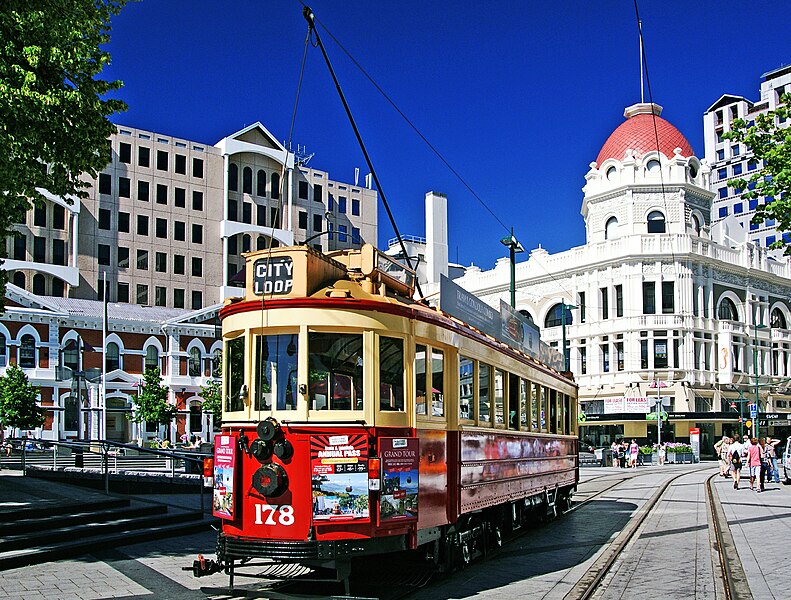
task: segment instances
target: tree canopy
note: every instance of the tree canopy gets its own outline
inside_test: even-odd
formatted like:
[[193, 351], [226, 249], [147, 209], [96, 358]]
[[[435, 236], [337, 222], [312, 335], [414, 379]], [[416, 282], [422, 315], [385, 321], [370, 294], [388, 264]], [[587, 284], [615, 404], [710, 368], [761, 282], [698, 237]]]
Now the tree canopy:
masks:
[[39, 389], [30, 383], [26, 374], [19, 366], [12, 364], [7, 368], [5, 373], [0, 379], [0, 422], [3, 426], [25, 430], [40, 427], [45, 422], [45, 409], [37, 405]]
[[[111, 161], [111, 149], [107, 139], [116, 129], [107, 117], [127, 108], [122, 100], [105, 98], [106, 94], [121, 87], [121, 81], [104, 81], [97, 76], [110, 61], [110, 54], [100, 47], [109, 41], [110, 18], [119, 13], [127, 0], [4, 0], [0, 4], [0, 235], [7, 236], [15, 223], [23, 222], [32, 201], [41, 200], [40, 188], [67, 200], [71, 197], [85, 198], [89, 184], [80, 176], [85, 173], [93, 177]], [[5, 253], [5, 244], [0, 244], [0, 252]]]
[[133, 414], [132, 421], [137, 422], [153, 423], [167, 425], [174, 419], [177, 413], [177, 406], [168, 402], [168, 387], [163, 384], [159, 367], [145, 369], [143, 382], [140, 387], [138, 395], [132, 399], [136, 409]]
[[[786, 123], [791, 116], [791, 94], [785, 94], [780, 98], [780, 102], [776, 109], [755, 116], [754, 124], [739, 118], [733, 120], [730, 131], [723, 134], [723, 138], [745, 144], [753, 153], [758, 169], [751, 177], [731, 180], [728, 184], [742, 194], [742, 199], [759, 201], [751, 223], [761, 224], [768, 219], [775, 219], [777, 231], [791, 231], [791, 172], [791, 127], [785, 127]], [[791, 246], [781, 238], [769, 246], [774, 249], [785, 248], [785, 255], [791, 255]]]

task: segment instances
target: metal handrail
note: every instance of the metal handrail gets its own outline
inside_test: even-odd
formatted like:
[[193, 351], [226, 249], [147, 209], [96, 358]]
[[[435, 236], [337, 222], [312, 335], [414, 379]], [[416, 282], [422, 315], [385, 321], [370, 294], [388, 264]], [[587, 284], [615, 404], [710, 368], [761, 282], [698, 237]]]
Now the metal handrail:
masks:
[[[22, 472], [26, 475], [26, 466], [27, 444], [32, 443], [56, 448], [60, 446], [77, 449], [84, 449], [98, 445], [102, 448], [101, 456], [102, 456], [105, 493], [109, 495], [109, 452], [111, 447], [130, 449], [140, 452], [159, 456], [163, 456], [171, 461], [171, 478], [175, 477], [175, 461], [179, 460], [197, 463], [203, 466], [205, 458], [212, 458], [213, 454], [194, 451], [187, 451], [176, 449], [168, 449], [150, 448], [108, 440], [76, 441], [64, 441], [25, 437], [18, 438], [12, 437], [5, 440], [13, 445], [18, 441], [22, 451]], [[201, 512], [205, 512], [203, 476], [201, 472], [198, 478], [200, 493]]]

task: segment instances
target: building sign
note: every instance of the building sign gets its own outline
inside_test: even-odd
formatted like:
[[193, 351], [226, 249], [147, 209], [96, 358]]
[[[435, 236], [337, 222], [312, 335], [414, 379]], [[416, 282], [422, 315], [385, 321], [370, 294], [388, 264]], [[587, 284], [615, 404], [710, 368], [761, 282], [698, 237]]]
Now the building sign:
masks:
[[637, 413], [644, 414], [649, 412], [649, 398], [645, 397], [627, 397], [619, 396], [615, 397], [603, 398], [604, 410], [604, 414], [627, 413]]
[[293, 262], [290, 256], [285, 257], [265, 258], [255, 261], [254, 266], [253, 282], [254, 292], [257, 295], [284, 295], [290, 293], [293, 287]]
[[380, 501], [380, 515], [381, 521], [417, 519], [418, 503], [419, 457], [419, 440], [415, 438], [380, 438], [381, 464], [383, 480]]
[[212, 514], [217, 517], [233, 520], [235, 512], [235, 497], [234, 490], [236, 436], [223, 434], [215, 436], [215, 442], [213, 474]]
[[499, 339], [501, 335], [500, 314], [493, 308], [446, 277], [441, 275], [440, 282], [440, 310], [458, 318], [481, 331]]
[[364, 434], [350, 435], [317, 435], [311, 437], [311, 470], [313, 501], [313, 521], [369, 520], [368, 461], [368, 436]]

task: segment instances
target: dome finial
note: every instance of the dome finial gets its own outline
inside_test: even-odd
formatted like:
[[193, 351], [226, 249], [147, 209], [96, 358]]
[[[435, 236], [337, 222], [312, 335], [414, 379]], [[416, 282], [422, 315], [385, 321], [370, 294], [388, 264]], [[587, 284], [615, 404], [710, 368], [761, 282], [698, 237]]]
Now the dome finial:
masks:
[[632, 105], [625, 108], [624, 113], [624, 117], [628, 119], [641, 114], [652, 114], [660, 117], [663, 107], [655, 103], [645, 103], [641, 102]]

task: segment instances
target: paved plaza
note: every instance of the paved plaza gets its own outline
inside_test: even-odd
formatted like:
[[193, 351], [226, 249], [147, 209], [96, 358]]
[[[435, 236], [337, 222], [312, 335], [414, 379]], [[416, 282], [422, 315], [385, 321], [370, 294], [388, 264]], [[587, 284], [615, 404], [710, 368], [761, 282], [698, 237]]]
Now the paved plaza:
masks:
[[[599, 490], [617, 477], [633, 478], [562, 518], [534, 529], [506, 545], [496, 558], [478, 562], [448, 577], [439, 577], [410, 597], [417, 599], [458, 598], [531, 598], [562, 599], [598, 558], [603, 545], [616, 536], [634, 514], [667, 478], [683, 473], [670, 487], [607, 576], [604, 589], [595, 597], [607, 599], [638, 597], [661, 590], [663, 598], [722, 598], [721, 576], [710, 551], [713, 545], [704, 482], [717, 468], [712, 464], [645, 467], [629, 471], [607, 468], [583, 468], [581, 490]], [[11, 600], [53, 598], [66, 600], [109, 599], [200, 599], [209, 597], [200, 587], [221, 588], [227, 585], [227, 577], [219, 574], [196, 580], [189, 571], [182, 571], [200, 552], [213, 557], [215, 532], [208, 532], [103, 550], [92, 555], [0, 572], [0, 596]], [[755, 600], [786, 598], [791, 587], [791, 570], [778, 568], [776, 561], [789, 558], [788, 541], [791, 537], [791, 487], [771, 483], [762, 495], [745, 488], [735, 491], [729, 481], [717, 479], [716, 489]], [[0, 509], [7, 510], [26, 502], [21, 486], [5, 485], [16, 478], [0, 473]], [[52, 500], [61, 495], [72, 498], [85, 494], [93, 498], [102, 494], [40, 481], [40, 501]], [[158, 501], [188, 508], [197, 501], [190, 495], [157, 496]], [[240, 581], [240, 589], [256, 589], [261, 583]]]

